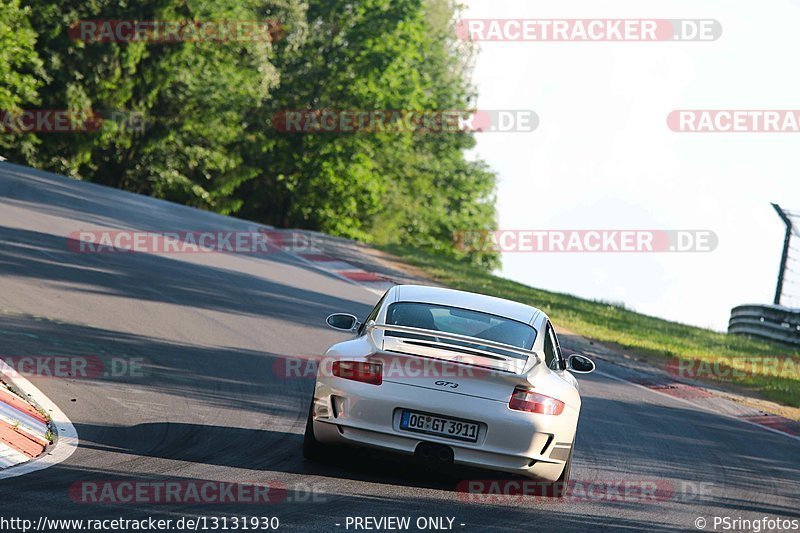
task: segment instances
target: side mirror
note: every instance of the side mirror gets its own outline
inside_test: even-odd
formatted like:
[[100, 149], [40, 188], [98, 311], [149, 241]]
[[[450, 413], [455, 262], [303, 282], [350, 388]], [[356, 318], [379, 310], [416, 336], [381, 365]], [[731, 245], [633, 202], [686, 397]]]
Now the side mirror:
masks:
[[578, 354], [574, 354], [569, 357], [567, 363], [567, 369], [577, 373], [590, 373], [594, 371], [596, 367], [595, 363], [589, 358], [583, 355]]
[[343, 313], [336, 313], [328, 316], [326, 320], [327, 325], [334, 329], [350, 332], [356, 328], [358, 324], [358, 320], [354, 315]]

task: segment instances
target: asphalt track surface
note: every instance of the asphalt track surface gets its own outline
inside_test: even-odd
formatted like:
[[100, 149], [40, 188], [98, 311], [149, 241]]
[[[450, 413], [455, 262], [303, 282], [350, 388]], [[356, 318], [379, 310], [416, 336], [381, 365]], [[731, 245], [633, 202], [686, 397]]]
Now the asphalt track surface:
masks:
[[[69, 459], [48, 469], [0, 482], [0, 517], [99, 518], [278, 516], [285, 531], [345, 531], [347, 517], [426, 516], [454, 518], [454, 531], [489, 531], [694, 530], [697, 517], [706, 517], [711, 532], [713, 517], [800, 519], [800, 442], [600, 374], [581, 377], [583, 404], [572, 476], [577, 482], [613, 485], [617, 481], [660, 484], [657, 498], [611, 498], [589, 495], [560, 502], [535, 497], [475, 502], [456, 490], [460, 480], [505, 477], [462, 470], [437, 471], [410, 462], [363, 453], [350, 454], [326, 464], [309, 463], [301, 457], [302, 434], [313, 385], [312, 379], [288, 379], [276, 372], [282, 358], [315, 356], [345, 336], [325, 327], [325, 315], [338, 310], [364, 316], [378, 298], [374, 293], [319, 272], [282, 252], [258, 255], [214, 254], [80, 254], [67, 249], [69, 232], [98, 228], [153, 230], [248, 230], [248, 223], [0, 162], [0, 336], [3, 356], [52, 354], [142, 360], [145, 374], [78, 379], [38, 377], [30, 379], [71, 418], [81, 444]], [[71, 498], [69, 489], [74, 483], [100, 480], [207, 480], [277, 484], [287, 487], [285, 498], [271, 504], [86, 504]], [[618, 376], [619, 368], [605, 364], [603, 373]]]

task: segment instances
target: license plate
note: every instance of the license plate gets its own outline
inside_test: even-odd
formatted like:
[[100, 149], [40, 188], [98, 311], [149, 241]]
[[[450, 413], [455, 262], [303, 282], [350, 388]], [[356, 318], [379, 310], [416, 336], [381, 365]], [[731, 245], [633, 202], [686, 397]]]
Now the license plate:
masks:
[[440, 436], [448, 438], [472, 442], [477, 442], [479, 425], [476, 423], [428, 414], [404, 410], [401, 415], [400, 428], [404, 430]]

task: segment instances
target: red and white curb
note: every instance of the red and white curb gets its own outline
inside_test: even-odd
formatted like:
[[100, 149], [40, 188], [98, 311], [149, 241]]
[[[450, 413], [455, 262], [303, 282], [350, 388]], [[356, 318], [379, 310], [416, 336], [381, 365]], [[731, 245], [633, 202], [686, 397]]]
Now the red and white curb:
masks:
[[267, 236], [268, 243], [272, 246], [285, 252], [316, 268], [348, 282], [362, 286], [371, 291], [380, 295], [396, 284], [388, 278], [372, 272], [367, 271], [355, 266], [327, 255], [320, 249], [314, 246], [313, 242], [309, 239], [304, 238], [301, 242], [297, 242], [299, 233], [295, 232], [285, 232], [260, 228], [259, 232]]
[[304, 261], [318, 268], [334, 275], [347, 281], [363, 286], [371, 291], [382, 295], [385, 291], [395, 285], [394, 282], [377, 274], [363, 270], [348, 263], [340, 261], [325, 255], [321, 253], [296, 253], [295, 255]]
[[[73, 454], [78, 444], [77, 431], [63, 412], [37, 388], [3, 361], [0, 359], [0, 380], [12, 384], [47, 412], [50, 420], [21, 398], [0, 385], [0, 479], [14, 477], [43, 469], [63, 461]], [[57, 436], [55, 444], [44, 456], [45, 448], [50, 444], [48, 432], [53, 427]]]
[[[719, 412], [720, 402], [728, 402], [730, 401], [719, 397], [704, 388], [679, 382], [666, 382], [660, 383], [644, 381], [639, 381], [638, 384], [660, 393], [695, 403], [704, 403], [715, 412]], [[731, 414], [734, 418], [800, 439], [800, 423], [790, 419], [776, 415], [769, 414], [751, 407], [737, 406], [737, 413]]]
[[47, 419], [30, 405], [4, 387], [0, 387], [0, 468], [7, 468], [27, 461], [42, 454], [49, 443], [47, 434], [49, 430]]
[[800, 423], [780, 416], [767, 414], [753, 408], [743, 408], [739, 406], [731, 412], [727, 412], [723, 407], [729, 400], [717, 397], [712, 393], [700, 387], [674, 381], [659, 382], [654, 380], [626, 379], [598, 370], [597, 374], [617, 381], [625, 383], [659, 394], [665, 395], [705, 411], [736, 420], [800, 441]]

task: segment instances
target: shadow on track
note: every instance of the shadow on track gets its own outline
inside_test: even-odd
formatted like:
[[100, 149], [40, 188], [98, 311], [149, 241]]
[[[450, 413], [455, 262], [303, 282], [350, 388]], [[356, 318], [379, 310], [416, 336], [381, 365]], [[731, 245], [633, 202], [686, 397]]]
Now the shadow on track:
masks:
[[[71, 291], [128, 298], [138, 300], [163, 302], [183, 306], [303, 323], [314, 317], [314, 324], [323, 323], [326, 314], [334, 311], [351, 312], [363, 317], [369, 310], [369, 306], [316, 291], [293, 287], [236, 271], [177, 260], [165, 255], [126, 253], [87, 254], [70, 251], [67, 246], [67, 239], [50, 234], [0, 226], [0, 276], [15, 276], [45, 280], [49, 283], [62, 285], [65, 293]], [[269, 262], [276, 260], [276, 254], [258, 256], [265, 261], [264, 268], [269, 268]]]

